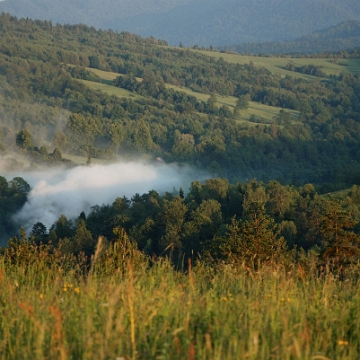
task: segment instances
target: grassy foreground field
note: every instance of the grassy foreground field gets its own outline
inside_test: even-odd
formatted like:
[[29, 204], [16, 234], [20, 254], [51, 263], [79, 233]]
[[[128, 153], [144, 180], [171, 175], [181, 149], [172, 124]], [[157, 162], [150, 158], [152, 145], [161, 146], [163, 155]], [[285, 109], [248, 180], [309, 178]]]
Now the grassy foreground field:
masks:
[[36, 250], [27, 244], [14, 249], [6, 256], [0, 256], [0, 359], [220, 359], [307, 359], [316, 360], [360, 358], [360, 287], [357, 267], [349, 271], [346, 278], [341, 280], [326, 270], [322, 275], [299, 267], [285, 270], [280, 267], [264, 268], [256, 272], [244, 268], [222, 265], [212, 268], [200, 264], [186, 273], [175, 271], [167, 260], [158, 260], [149, 264], [145, 258], [138, 255], [110, 258], [96, 264], [96, 254], [89, 272], [83, 273], [78, 266], [73, 266], [68, 262], [58, 263], [55, 255], [41, 247]]

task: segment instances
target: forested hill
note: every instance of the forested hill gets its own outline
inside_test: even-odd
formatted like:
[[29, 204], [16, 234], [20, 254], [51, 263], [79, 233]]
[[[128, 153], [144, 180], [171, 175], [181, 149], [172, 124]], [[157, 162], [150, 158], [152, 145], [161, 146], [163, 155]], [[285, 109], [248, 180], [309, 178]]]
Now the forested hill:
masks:
[[[263, 60], [263, 66], [255, 66], [251, 58], [224, 55], [214, 52], [168, 47], [154, 38], [144, 38], [126, 33], [99, 30], [83, 25], [66, 26], [54, 25], [47, 21], [19, 19], [3, 14], [0, 18], [0, 108], [2, 152], [6, 154], [17, 152], [28, 158], [32, 165], [39, 163], [50, 164], [62, 161], [62, 153], [82, 155], [93, 158], [112, 159], [121, 154], [133, 157], [162, 158], [167, 162], [186, 163], [234, 181], [256, 178], [265, 180], [276, 179], [284, 183], [302, 184], [306, 182], [317, 183], [325, 191], [360, 182], [360, 78], [349, 72], [347, 65], [357, 66], [341, 56], [315, 63], [316, 59], [291, 59], [273, 64], [273, 74], [267, 65], [268, 58], [252, 58], [256, 61]], [[7, 166], [17, 167], [13, 158]]]
[[317, 31], [310, 34], [291, 41], [276, 42], [248, 43], [244, 43], [220, 48], [244, 54], [246, 53], [251, 54], [308, 54], [330, 52], [335, 52], [352, 49], [357, 47], [360, 48], [360, 21], [349, 20], [323, 30]]
[[100, 1], [90, 0], [64, 1], [48, 0], [5, 0], [0, 3], [0, 11], [8, 12], [19, 17], [26, 17], [53, 21], [61, 23], [82, 23], [99, 28], [127, 31], [145, 36], [153, 36], [157, 38], [164, 39], [173, 45], [177, 45], [181, 42], [186, 46], [192, 46], [196, 44], [200, 46], [219, 46], [246, 42], [277, 41], [290, 40], [306, 35], [310, 32], [326, 28], [347, 20], [360, 20], [360, 4], [358, 0], [345, 0], [340, 2], [335, 0], [322, 1], [310, 0], [257, 0], [250, 3], [245, 0], [183, 0], [177, 1], [171, 0], [110, 0]]
[[[187, 164], [218, 178], [193, 182], [187, 194], [179, 189], [160, 195], [154, 190], [142, 195], [115, 199], [112, 205], [94, 206], [89, 214], [80, 214], [75, 224], [63, 215], [50, 228], [49, 233], [40, 218], [33, 226], [32, 235], [37, 243], [50, 243], [68, 254], [93, 254], [98, 234], [113, 240], [113, 230], [128, 233], [146, 254], [160, 256], [173, 252], [174, 260], [208, 252], [215, 258], [244, 252], [236, 243], [228, 242], [232, 230], [235, 240], [240, 233], [249, 234], [244, 243], [257, 249], [250, 257], [258, 262], [259, 250], [250, 229], [256, 229], [258, 219], [266, 228], [259, 228], [268, 250], [276, 243], [285, 249], [287, 243], [308, 247], [319, 243], [326, 254], [339, 250], [339, 245], [327, 247], [334, 237], [327, 228], [334, 210], [341, 220], [342, 247], [348, 252], [350, 239], [350, 251], [357, 250], [358, 237], [345, 230], [354, 226], [349, 216], [359, 218], [359, 185], [344, 192], [345, 204], [321, 198], [318, 194], [360, 184], [360, 78], [358, 74], [358, 59], [347, 59], [345, 54], [332, 54], [330, 59], [260, 58], [165, 46], [165, 42], [126, 33], [100, 30], [84, 25], [53, 25], [48, 21], [21, 19], [2, 13], [0, 20], [0, 149], [1, 153], [0, 196], [0, 234], [6, 235], [16, 232], [10, 216], [32, 198], [25, 170], [49, 169], [53, 166], [72, 167], [70, 160], [76, 155], [89, 164], [96, 159], [108, 162], [123, 158], [151, 162], [160, 157], [167, 163]], [[24, 177], [7, 178], [12, 172], [20, 169]], [[276, 226], [280, 227], [284, 238], [279, 238]], [[22, 230], [21, 238], [27, 245], [26, 234]], [[319, 234], [319, 223], [325, 226]]]

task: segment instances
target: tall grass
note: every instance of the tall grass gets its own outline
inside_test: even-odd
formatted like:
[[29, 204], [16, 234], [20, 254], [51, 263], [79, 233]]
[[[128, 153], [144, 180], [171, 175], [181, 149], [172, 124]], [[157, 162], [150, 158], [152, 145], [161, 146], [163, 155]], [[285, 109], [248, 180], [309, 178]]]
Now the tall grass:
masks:
[[163, 259], [149, 263], [145, 258], [131, 256], [123, 257], [121, 266], [106, 265], [112, 262], [104, 262], [97, 268], [98, 254], [92, 261], [90, 271], [85, 274], [74, 266], [65, 266], [65, 262], [57, 262], [37, 255], [28, 261], [8, 261], [6, 256], [0, 256], [0, 359], [225, 359], [360, 359], [360, 289], [356, 266], [347, 273], [346, 280], [340, 279], [327, 270], [320, 274], [308, 274], [300, 267], [289, 272], [281, 268], [263, 268], [257, 272], [252, 272], [242, 266], [221, 265], [210, 267], [200, 263], [185, 273], [174, 270], [170, 262]]

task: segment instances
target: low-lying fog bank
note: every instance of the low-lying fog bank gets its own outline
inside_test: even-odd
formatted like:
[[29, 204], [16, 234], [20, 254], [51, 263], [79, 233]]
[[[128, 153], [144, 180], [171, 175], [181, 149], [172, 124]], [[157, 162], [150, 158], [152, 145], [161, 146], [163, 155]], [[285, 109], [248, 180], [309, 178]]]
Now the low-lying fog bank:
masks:
[[181, 186], [186, 192], [193, 180], [203, 180], [207, 178], [206, 174], [188, 166], [181, 166], [174, 164], [151, 164], [140, 162], [119, 162], [111, 164], [103, 165], [79, 166], [71, 169], [57, 168], [44, 171], [38, 171], [10, 174], [9, 176], [21, 176], [30, 184], [32, 189], [29, 194], [27, 203], [23, 207], [13, 218], [29, 233], [33, 225], [37, 222], [42, 222], [48, 229], [63, 213], [69, 219], [74, 219], [83, 211], [87, 214], [93, 205], [111, 204], [116, 198], [125, 196], [130, 199], [137, 193], [142, 194], [154, 189], [161, 194], [167, 191], [172, 192], [173, 188], [178, 190]]

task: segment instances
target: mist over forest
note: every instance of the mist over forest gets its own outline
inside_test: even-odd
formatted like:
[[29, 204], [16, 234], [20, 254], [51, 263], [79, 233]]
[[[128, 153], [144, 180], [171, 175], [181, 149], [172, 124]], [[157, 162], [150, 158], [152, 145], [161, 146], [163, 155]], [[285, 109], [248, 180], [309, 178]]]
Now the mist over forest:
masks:
[[63, 213], [70, 219], [75, 220], [82, 211], [89, 215], [91, 207], [97, 205], [110, 204], [118, 197], [125, 197], [130, 198], [137, 193], [143, 194], [153, 190], [161, 193], [177, 191], [181, 188], [188, 189], [193, 179], [206, 180], [205, 174], [187, 166], [178, 166], [174, 164], [148, 164], [141, 162], [119, 162], [108, 164], [95, 164], [88, 166], [78, 166], [70, 169], [56, 168], [40, 171], [28, 172], [23, 175], [29, 183], [31, 188], [27, 201], [18, 213], [14, 214], [14, 220], [21, 224], [29, 234], [34, 224], [41, 221], [48, 229]]
[[[360, 359], [360, 283], [360, 96], [359, 1], [272, 1], [158, 0], [82, 1], [4, 0], [0, 6], [0, 54], [0, 359], [225, 359]], [[216, 46], [231, 44], [217, 52]]]
[[[4, 172], [32, 170], [21, 175], [32, 187], [26, 207], [17, 218], [28, 231], [31, 227], [26, 213], [34, 215], [33, 223], [40, 220], [33, 206], [41, 189], [46, 189], [53, 198], [56, 187], [71, 188], [70, 174], [76, 174], [76, 165], [95, 159], [102, 162], [103, 181], [123, 181], [117, 176], [107, 175], [117, 157], [123, 157], [128, 163], [141, 159], [150, 164], [160, 158], [167, 164], [175, 163], [182, 167], [162, 177], [166, 181], [173, 179], [174, 184], [145, 179], [153, 165], [145, 166], [134, 173], [144, 177], [139, 189], [132, 187], [134, 194], [154, 190], [172, 192], [173, 188], [187, 192], [192, 180], [204, 180], [200, 175], [183, 181], [184, 169], [227, 179], [233, 184], [255, 178], [265, 183], [274, 179], [285, 185], [301, 186], [312, 182], [320, 193], [344, 189], [358, 183], [359, 176], [358, 121], [359, 111], [358, 80], [356, 64], [358, 54], [355, 50], [344, 53], [322, 54], [318, 59], [282, 58], [271, 69], [261, 58], [231, 57], [234, 55], [205, 50], [167, 47], [164, 41], [130, 34], [99, 30], [85, 25], [55, 25], [47, 21], [19, 19], [8, 14], [1, 14], [1, 91], [0, 106], [1, 138]], [[111, 203], [111, 197], [101, 200], [100, 191], [93, 191], [100, 196], [85, 202], [81, 199], [88, 196], [85, 189], [79, 188], [70, 198], [79, 197], [79, 206], [72, 205], [68, 216], [72, 219], [92, 206]], [[38, 206], [48, 228], [63, 210]], [[43, 183], [35, 176], [44, 168], [50, 168], [54, 178]], [[83, 169], [84, 173], [100, 166], [96, 163]], [[58, 166], [66, 168], [62, 177], [56, 170]], [[119, 195], [131, 198], [132, 194], [127, 190]], [[341, 27], [330, 32], [346, 31]], [[44, 199], [52, 207], [54, 201]], [[159, 182], [168, 188], [156, 187]]]

